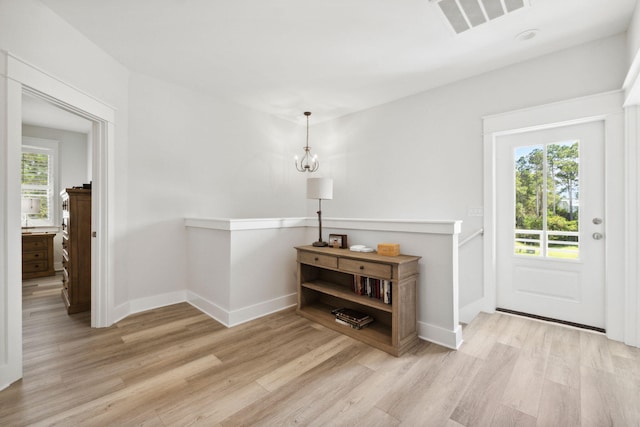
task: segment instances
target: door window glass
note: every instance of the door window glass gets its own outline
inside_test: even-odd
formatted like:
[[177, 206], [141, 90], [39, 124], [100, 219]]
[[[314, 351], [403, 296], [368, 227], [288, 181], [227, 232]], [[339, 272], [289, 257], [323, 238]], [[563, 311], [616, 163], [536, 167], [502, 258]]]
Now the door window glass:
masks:
[[530, 146], [518, 147], [514, 150], [515, 195], [515, 210], [514, 251], [515, 255], [566, 259], [579, 259], [579, 196], [580, 192], [579, 169], [579, 142], [575, 140]]

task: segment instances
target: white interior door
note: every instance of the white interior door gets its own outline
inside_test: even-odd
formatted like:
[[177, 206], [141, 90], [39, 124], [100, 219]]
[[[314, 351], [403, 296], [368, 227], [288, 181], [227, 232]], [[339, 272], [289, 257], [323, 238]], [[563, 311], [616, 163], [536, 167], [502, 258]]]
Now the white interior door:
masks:
[[599, 121], [498, 137], [496, 148], [496, 195], [497, 307], [601, 328], [605, 328], [604, 273], [605, 256], [604, 229], [604, 123]]

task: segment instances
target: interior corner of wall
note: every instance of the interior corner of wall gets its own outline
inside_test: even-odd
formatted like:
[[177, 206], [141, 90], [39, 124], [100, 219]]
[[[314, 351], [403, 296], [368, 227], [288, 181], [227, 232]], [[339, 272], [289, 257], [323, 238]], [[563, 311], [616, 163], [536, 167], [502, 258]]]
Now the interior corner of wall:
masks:
[[418, 335], [420, 339], [434, 343], [453, 350], [459, 349], [463, 342], [462, 335], [462, 329], [460, 325], [457, 325], [451, 330], [423, 322], [418, 322]]
[[186, 291], [186, 301], [191, 305], [210, 317], [227, 327], [232, 326], [230, 322], [230, 313], [229, 311], [191, 291]]
[[459, 308], [459, 320], [461, 323], [468, 324], [485, 308], [486, 302], [486, 298], [484, 297]]
[[111, 324], [114, 324], [120, 321], [126, 317], [131, 313], [130, 305], [128, 301], [124, 303], [117, 306], [113, 308], [111, 318], [113, 320]]

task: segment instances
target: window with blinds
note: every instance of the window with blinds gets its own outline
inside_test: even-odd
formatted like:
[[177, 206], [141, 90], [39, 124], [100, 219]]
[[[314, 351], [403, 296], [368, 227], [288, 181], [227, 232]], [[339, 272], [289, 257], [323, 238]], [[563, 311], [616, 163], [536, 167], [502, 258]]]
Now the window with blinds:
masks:
[[[53, 217], [54, 195], [54, 158], [52, 150], [46, 148], [23, 146], [22, 151], [21, 176], [22, 214], [23, 226], [50, 226], [54, 225]], [[36, 209], [32, 209], [35, 205]]]

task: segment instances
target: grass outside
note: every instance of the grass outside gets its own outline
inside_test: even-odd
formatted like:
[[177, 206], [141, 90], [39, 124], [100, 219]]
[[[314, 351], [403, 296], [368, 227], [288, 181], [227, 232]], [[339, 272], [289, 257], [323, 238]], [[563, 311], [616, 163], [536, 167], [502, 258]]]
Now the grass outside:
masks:
[[[549, 258], [568, 259], [579, 259], [579, 249], [577, 246], [569, 245], [563, 246], [555, 245], [552, 247], [548, 248], [547, 255]], [[526, 245], [520, 242], [516, 242], [515, 254], [522, 255], [540, 256], [540, 248], [536, 246]]]

